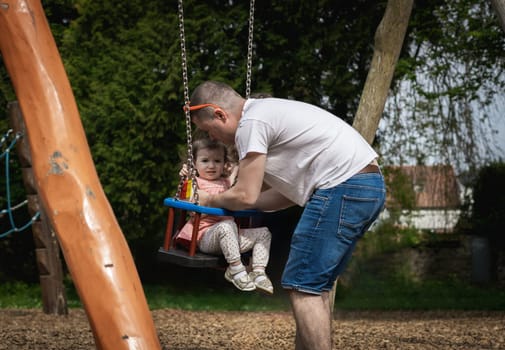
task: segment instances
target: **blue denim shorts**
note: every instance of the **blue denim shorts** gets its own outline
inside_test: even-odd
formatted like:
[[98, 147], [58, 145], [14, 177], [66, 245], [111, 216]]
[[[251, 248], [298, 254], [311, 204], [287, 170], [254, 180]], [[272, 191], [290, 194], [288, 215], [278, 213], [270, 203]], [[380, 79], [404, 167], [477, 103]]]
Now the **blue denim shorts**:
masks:
[[310, 198], [306, 205], [292, 237], [290, 251], [281, 282], [283, 288], [318, 295], [325, 291], [331, 290], [335, 280], [345, 269], [357, 242], [376, 219], [384, 207], [386, 191], [382, 174], [378, 173], [363, 173], [354, 176], [338, 186], [328, 189], [317, 189]]

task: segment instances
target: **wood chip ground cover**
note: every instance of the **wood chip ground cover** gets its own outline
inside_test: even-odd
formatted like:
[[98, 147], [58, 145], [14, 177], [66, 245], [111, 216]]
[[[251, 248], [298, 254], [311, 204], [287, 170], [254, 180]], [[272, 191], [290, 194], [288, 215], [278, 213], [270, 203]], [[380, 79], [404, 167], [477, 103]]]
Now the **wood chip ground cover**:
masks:
[[[505, 349], [505, 312], [448, 312], [444, 311], [430, 312], [346, 312], [336, 312], [333, 327], [333, 337], [334, 349], [421, 349], [425, 350], [434, 349]], [[274, 350], [293, 349], [294, 335], [294, 320], [289, 312], [201, 312], [164, 309], [152, 311], [153, 317], [163, 349], [191, 350], [240, 349], [263, 349]], [[94, 340], [85, 314], [82, 309], [71, 309], [68, 316], [45, 315], [41, 310], [11, 309], [0, 309], [0, 350], [30, 349], [51, 350], [67, 349], [78, 350], [95, 349]]]

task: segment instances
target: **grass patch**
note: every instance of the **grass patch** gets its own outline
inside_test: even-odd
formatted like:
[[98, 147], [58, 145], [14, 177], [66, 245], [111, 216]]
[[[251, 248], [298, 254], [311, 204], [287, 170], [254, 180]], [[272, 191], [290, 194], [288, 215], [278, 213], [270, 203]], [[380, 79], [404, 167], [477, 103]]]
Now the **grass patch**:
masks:
[[[361, 241], [349, 267], [338, 286], [336, 296], [336, 308], [342, 310], [505, 310], [505, 288], [496, 286], [483, 286], [473, 285], [451, 275], [439, 277], [431, 275], [427, 278], [419, 278], [411, 271], [406, 257], [390, 260], [395, 254], [403, 249], [415, 248], [427, 243], [439, 243], [440, 237], [418, 232], [410, 229], [402, 230], [394, 229], [388, 226], [383, 226], [370, 233]], [[240, 292], [223, 279], [223, 271], [180, 268], [171, 266], [161, 269], [158, 280], [144, 281], [143, 287], [150, 309], [172, 308], [186, 310], [210, 311], [214, 310], [247, 311], [290, 311], [287, 293], [278, 285], [280, 278], [279, 272], [271, 275], [276, 294], [270, 296], [255, 292]], [[19, 282], [0, 283], [0, 308], [41, 308], [41, 294], [39, 285]], [[68, 307], [83, 307], [70, 279], [65, 280]]]
[[[495, 287], [486, 287], [472, 286], [455, 280], [414, 282], [399, 278], [391, 277], [386, 279], [362, 274], [359, 279], [355, 281], [351, 287], [341, 284], [337, 288], [335, 305], [338, 310], [505, 310], [505, 290]], [[145, 285], [144, 290], [150, 309], [172, 308], [185, 310], [206, 311], [286, 311], [290, 310], [287, 294], [282, 289], [272, 296], [261, 294], [257, 292], [247, 293], [232, 289], [223, 290], [210, 288], [198, 289], [190, 289], [183, 291], [171, 286], [153, 285]], [[16, 282], [0, 284], [0, 308], [42, 308], [40, 285]], [[83, 307], [73, 288], [69, 287], [67, 291], [67, 301], [70, 308]]]
[[496, 287], [474, 286], [455, 280], [448, 280], [444, 281], [430, 280], [419, 282], [390, 276], [385, 278], [375, 276], [371, 274], [365, 274], [356, 279], [351, 287], [340, 285], [337, 289], [335, 305], [337, 309], [350, 310], [505, 310], [505, 290]]
[[[175, 309], [210, 311], [214, 310], [247, 311], [284, 311], [289, 310], [288, 298], [284, 291], [280, 291], [275, 295], [271, 296], [254, 292], [240, 292], [231, 288], [224, 290], [209, 288], [190, 289], [184, 290], [173, 286], [157, 285], [145, 285], [144, 290], [150, 309], [176, 308]], [[40, 285], [21, 282], [8, 282], [0, 284], [0, 308], [42, 308]], [[66, 291], [68, 307], [73, 308], [83, 307], [81, 301], [72, 285], [67, 285]]]
[[273, 296], [262, 294], [258, 292], [241, 292], [231, 288], [225, 289], [214, 289], [212, 288], [180, 290], [171, 286], [148, 285], [144, 287], [147, 300], [151, 309], [174, 308], [188, 310], [204, 310], [209, 311], [213, 310], [260, 311], [284, 311], [289, 310], [289, 304], [287, 296], [284, 291], [277, 291]]
[[[337, 309], [352, 310], [505, 310], [505, 289], [496, 285], [478, 285], [468, 282], [468, 265], [450, 267], [454, 255], [446, 255], [461, 245], [462, 235], [439, 235], [410, 228], [398, 229], [386, 221], [372, 232], [368, 232], [358, 245], [350, 265], [337, 289], [335, 305]], [[414, 255], [426, 259], [425, 266], [433, 266], [429, 275], [421, 271], [416, 271], [415, 266], [408, 263], [413, 256], [405, 252], [429, 253]]]
[[39, 285], [32, 285], [21, 282], [9, 282], [0, 284], [0, 308], [41, 308], [42, 306], [40, 287]]

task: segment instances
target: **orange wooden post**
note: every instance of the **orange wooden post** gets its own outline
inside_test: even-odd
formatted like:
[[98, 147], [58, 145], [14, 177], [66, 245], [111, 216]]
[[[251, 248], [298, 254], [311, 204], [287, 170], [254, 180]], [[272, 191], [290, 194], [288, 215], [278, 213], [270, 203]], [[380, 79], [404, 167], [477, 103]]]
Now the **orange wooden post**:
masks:
[[39, 195], [48, 217], [57, 235], [68, 267], [88, 317], [97, 349], [161, 349], [160, 344], [137, 271], [130, 251], [98, 178], [71, 88], [41, 4], [39, 0], [0, 0], [0, 50], [22, 111], [32, 152], [32, 165]]

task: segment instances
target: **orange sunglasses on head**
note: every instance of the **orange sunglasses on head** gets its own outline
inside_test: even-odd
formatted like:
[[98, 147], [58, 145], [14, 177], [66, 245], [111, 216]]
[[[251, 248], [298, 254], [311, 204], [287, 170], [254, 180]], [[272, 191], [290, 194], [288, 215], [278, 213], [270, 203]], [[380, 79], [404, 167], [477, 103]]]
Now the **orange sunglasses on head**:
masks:
[[[205, 104], [203, 104], [191, 106], [189, 106], [189, 111], [193, 111], [201, 109], [208, 107], [212, 107], [216, 109], [217, 108], [222, 109], [221, 107], [215, 104], [209, 103]], [[184, 104], [183, 108], [184, 112], [188, 110], [188, 106]]]

